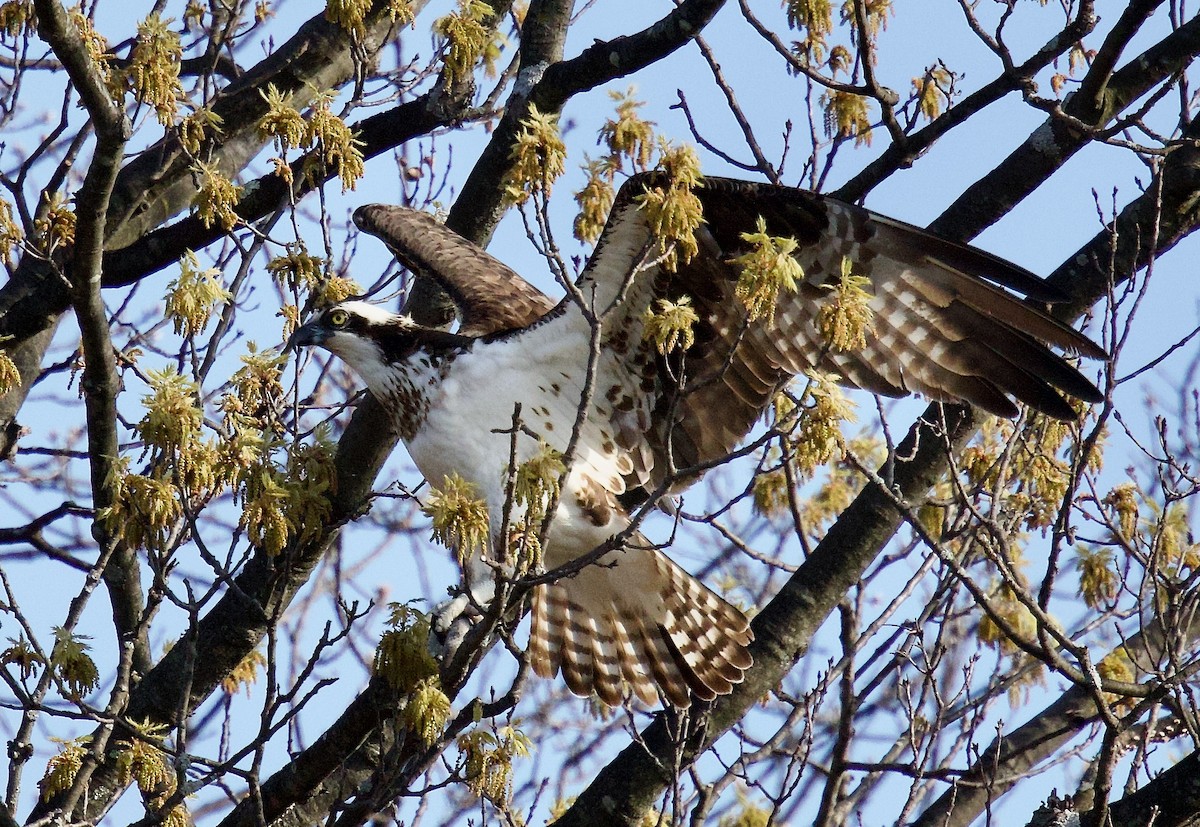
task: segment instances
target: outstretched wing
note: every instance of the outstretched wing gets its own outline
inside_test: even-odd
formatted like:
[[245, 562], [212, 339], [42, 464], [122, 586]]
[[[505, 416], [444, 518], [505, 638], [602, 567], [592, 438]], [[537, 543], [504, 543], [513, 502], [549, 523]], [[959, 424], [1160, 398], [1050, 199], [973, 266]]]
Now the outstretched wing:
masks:
[[[699, 253], [672, 273], [656, 262], [638, 269], [636, 262], [653, 255], [652, 233], [637, 198], [649, 189], [670, 183], [654, 173], [634, 176], [621, 188], [594, 254], [579, 282], [600, 310], [621, 295], [620, 309], [606, 320], [606, 343], [628, 376], [637, 376], [644, 391], [652, 384], [650, 445], [661, 474], [669, 444], [675, 469], [720, 460], [744, 438], [782, 383], [808, 367], [833, 373], [860, 388], [891, 397], [917, 392], [935, 400], [964, 400], [1003, 417], [1015, 416], [1014, 398], [1058, 419], [1075, 419], [1076, 413], [1062, 395], [1094, 403], [1102, 398], [1096, 387], [1046, 345], [1094, 358], [1107, 357], [1093, 342], [1015, 294], [1044, 302], [1062, 299], [1058, 292], [1027, 271], [994, 256], [832, 198], [793, 188], [708, 177], [694, 191], [703, 206], [704, 223], [697, 233]], [[773, 318], [751, 321], [735, 290], [742, 268], [733, 261], [752, 246], [741, 236], [754, 232], [761, 218], [769, 236], [794, 238], [799, 243], [794, 253], [806, 276], [796, 292], [782, 292]], [[855, 275], [868, 277], [874, 318], [863, 349], [837, 352], [829, 348], [817, 328], [818, 315], [840, 281], [846, 257]], [[647, 356], [642, 317], [659, 297], [677, 301], [686, 295], [699, 316], [693, 344], [682, 359]], [[676, 378], [681, 363], [686, 369], [682, 388]]]
[[[1098, 389], [1047, 345], [1095, 359], [1108, 356], [1096, 344], [1026, 300], [1053, 302], [1064, 298], [1034, 274], [983, 251], [826, 196], [788, 187], [708, 177], [694, 190], [704, 210], [696, 255], [671, 272], [656, 260], [656, 241], [638, 200], [648, 189], [670, 185], [664, 174], [648, 173], [632, 176], [619, 190], [607, 223], [577, 286], [596, 312], [606, 312], [594, 413], [612, 420], [617, 444], [633, 453], [634, 477], [644, 484], [670, 464], [679, 469], [711, 463], [727, 455], [744, 438], [783, 382], [810, 367], [835, 374], [855, 386], [889, 397], [915, 393], [940, 401], [962, 400], [1006, 418], [1017, 414], [1013, 398], [1058, 419], [1073, 419], [1077, 415], [1063, 395], [1094, 403], [1102, 398]], [[539, 320], [559, 319], [540, 333], [586, 357], [586, 332], [568, 297], [557, 306], [507, 266], [422, 212], [372, 204], [355, 212], [357, 226], [381, 238], [407, 267], [436, 280], [460, 307], [464, 335], [519, 334]], [[805, 278], [796, 291], [781, 294], [773, 318], [751, 321], [735, 290], [742, 268], [734, 261], [751, 247], [742, 234], [754, 232], [761, 218], [769, 236], [794, 238]], [[817, 317], [841, 279], [843, 260], [849, 258], [854, 275], [869, 278], [874, 316], [865, 347], [852, 351], [832, 351], [817, 330]], [[660, 298], [677, 301], [686, 295], [699, 316], [694, 343], [682, 358], [686, 381], [679, 383], [680, 356], [659, 357], [644, 337], [644, 314]]]
[[554, 302], [512, 270], [482, 249], [446, 227], [429, 214], [403, 207], [373, 204], [357, 208], [353, 217], [358, 228], [381, 239], [401, 263], [415, 273], [432, 279], [448, 292], [460, 311], [460, 334], [471, 336], [480, 336], [528, 326], [554, 307]]

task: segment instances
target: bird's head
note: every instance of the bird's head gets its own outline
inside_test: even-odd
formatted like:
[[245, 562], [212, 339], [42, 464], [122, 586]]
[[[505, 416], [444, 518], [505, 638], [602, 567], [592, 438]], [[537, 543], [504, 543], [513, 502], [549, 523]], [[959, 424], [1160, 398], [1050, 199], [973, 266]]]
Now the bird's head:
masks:
[[319, 346], [338, 356], [357, 372], [371, 385], [376, 372], [385, 369], [410, 355], [423, 344], [427, 329], [416, 324], [409, 316], [392, 313], [377, 306], [361, 301], [345, 301], [328, 308], [318, 314], [294, 332], [287, 344], [288, 349], [310, 346]]

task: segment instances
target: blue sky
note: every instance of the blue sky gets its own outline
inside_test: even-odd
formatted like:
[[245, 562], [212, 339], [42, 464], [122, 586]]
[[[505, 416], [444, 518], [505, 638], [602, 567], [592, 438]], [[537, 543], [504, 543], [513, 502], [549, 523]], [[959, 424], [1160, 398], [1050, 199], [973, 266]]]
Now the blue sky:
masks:
[[[1116, 187], [1119, 206], [1134, 198], [1150, 174], [1123, 149], [1093, 146], [1073, 159], [1048, 183], [977, 240], [982, 246], [1042, 274], [1049, 271], [1099, 229], [1093, 190], [1106, 205]], [[740, 158], [748, 158], [706, 66], [694, 47], [685, 49], [644, 72], [573, 99], [562, 114], [569, 151], [568, 170], [551, 205], [557, 236], [568, 254], [584, 252], [568, 243], [575, 206], [568, 195], [583, 181], [579, 169], [584, 153], [596, 154], [595, 133], [613, 109], [607, 92], [634, 86], [660, 132], [676, 141], [691, 141], [683, 114], [671, 108], [680, 89], [702, 119], [703, 134]], [[948, 135], [910, 169], [894, 175], [868, 197], [867, 207], [920, 226], [935, 218], [967, 184], [982, 176], [1045, 119], [1012, 96]], [[939, 58], [963, 76], [962, 87], [968, 92], [997, 73], [997, 59], [965, 32], [957, 4], [948, 0], [900, 5], [880, 39], [881, 81], [906, 95], [911, 79]], [[784, 122], [792, 118], [800, 128], [805, 117], [803, 83], [783, 80], [771, 51], [758, 40], [730, 4], [704, 33], [769, 155], [780, 153]], [[1137, 344], [1127, 358], [1134, 367], [1186, 333], [1195, 325], [1197, 297], [1189, 266], [1200, 242], [1188, 240], [1157, 265], [1154, 284], [1135, 328]], [[419, 551], [421, 566], [402, 549], [373, 562], [368, 575], [347, 588], [349, 597], [369, 597], [375, 587], [390, 599], [438, 600], [455, 576], [441, 549]], [[593, 41], [635, 31], [668, 12], [668, 2], [598, 4], [586, 12], [568, 42], [568, 57]], [[45, 629], [61, 621], [65, 600], [79, 585], [69, 580], [46, 584], [40, 566], [21, 563], [4, 566], [27, 603], [40, 602], [33, 621]], [[527, 241], [518, 215], [508, 215], [489, 249], [547, 291], [557, 295], [543, 262]], [[357, 190], [343, 195], [331, 186], [328, 203], [335, 218], [363, 202], [396, 199], [396, 170], [387, 156], [369, 162], [367, 176]], [[1061, 19], [1061, 10], [1026, 1], [1017, 5], [1008, 38], [1018, 55], [1028, 54]], [[1169, 398], [1192, 350], [1165, 361], [1160, 370], [1121, 391], [1132, 428], [1148, 429], [1151, 407], [1141, 423], [1141, 398], [1147, 387]], [[454, 157], [449, 181], [460, 182], [489, 136], [478, 126], [433, 139], [439, 160]], [[74, 394], [59, 387], [42, 391], [21, 418], [33, 427], [30, 444], [48, 444], [70, 406], [52, 402]], [[277, 330], [271, 291], [260, 286], [248, 303], [260, 308], [243, 323], [249, 338], [269, 347]], [[361, 686], [359, 669], [330, 661], [322, 673], [344, 677], [321, 698], [325, 709], [336, 709]], [[886, 135], [880, 130], [872, 147], [844, 148], [829, 182], [836, 187], [881, 151]], [[389, 257], [381, 244], [362, 238], [353, 268], [364, 285], [386, 266]], [[432, 5], [404, 35], [404, 53], [430, 55], [429, 24], [448, 4]], [[321, 7], [313, 3], [288, 2], [279, 8], [274, 30], [280, 40]], [[126, 8], [101, 6], [100, 25], [114, 42], [132, 33], [135, 22]], [[351, 528], [344, 537], [346, 565], [364, 558], [380, 539], [374, 530]], [[170, 269], [147, 280], [137, 299], [154, 308], [174, 273]], [[110, 642], [104, 640], [107, 608], [99, 599], [89, 609], [98, 652], [111, 654]], [[1071, 789], [1073, 779], [1049, 772], [1028, 789], [1041, 796], [1052, 787]], [[483, 674], [503, 689], [510, 661], [498, 654]], [[809, 676], [823, 668], [828, 651], [821, 642], [798, 672]], [[806, 148], [799, 129], [786, 181], [795, 183]], [[399, 450], [377, 485], [406, 474], [407, 460]], [[701, 151], [706, 173], [747, 176]], [[250, 727], [257, 716], [256, 698], [239, 702], [238, 725]], [[1026, 816], [1034, 804], [1027, 794], [1005, 805], [1013, 818]], [[558, 773], [554, 756], [543, 753], [530, 764], [549, 776]], [[33, 140], [45, 124], [30, 111], [30, 128], [11, 143]], [[523, 707], [547, 697], [555, 688], [534, 684]], [[312, 249], [320, 249], [319, 228], [305, 222], [302, 233]], [[125, 401], [131, 417], [144, 389], [131, 385]], [[1123, 4], [1110, 0], [1099, 5], [1102, 19], [1114, 18]], [[309, 741], [321, 730], [321, 717], [313, 716], [302, 733]], [[782, 17], [776, 3], [762, 2], [761, 14], [776, 20]], [[311, 641], [321, 631], [311, 623], [294, 634]], [[1117, 438], [1113, 449], [1137, 460], [1137, 452]], [[680, 558], [697, 567], [703, 557], [685, 550]], [[70, 321], [59, 335], [64, 344], [74, 340]], [[1118, 479], [1126, 463], [1115, 459], [1109, 464]], [[183, 7], [170, 4], [165, 14], [180, 17]], [[1040, 708], [1044, 700], [1034, 694], [1029, 708]], [[82, 478], [87, 471], [77, 462], [72, 474]], [[108, 300], [117, 303], [125, 294], [115, 291]], [[136, 806], [129, 805], [129, 820], [137, 818]], [[36, 513], [40, 506], [16, 499]], [[1134, 42], [1130, 55], [1149, 41]], [[23, 522], [18, 514], [2, 525]], [[1161, 13], [1157, 31], [1166, 29]]]

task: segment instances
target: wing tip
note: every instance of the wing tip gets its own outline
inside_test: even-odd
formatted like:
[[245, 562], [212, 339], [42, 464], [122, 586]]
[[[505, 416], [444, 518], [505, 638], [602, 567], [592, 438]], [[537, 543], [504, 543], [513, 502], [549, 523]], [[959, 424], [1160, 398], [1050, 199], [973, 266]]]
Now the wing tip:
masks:
[[388, 209], [388, 206], [380, 203], [371, 203], [359, 206], [352, 212], [352, 220], [356, 227], [364, 231], [373, 233], [374, 229], [377, 225], [377, 215], [380, 211]]
[[369, 203], [357, 207], [352, 214], [352, 221], [358, 229], [387, 241], [396, 230], [388, 226], [389, 219], [400, 219], [424, 221], [440, 224], [434, 216], [421, 210], [405, 206], [380, 203]]
[[1073, 346], [1068, 348], [1068, 352], [1072, 355], [1078, 355], [1087, 358], [1098, 360], [1104, 362], [1108, 362], [1111, 358], [1111, 354], [1101, 346], [1085, 335], [1077, 332], [1078, 339], [1078, 343]]

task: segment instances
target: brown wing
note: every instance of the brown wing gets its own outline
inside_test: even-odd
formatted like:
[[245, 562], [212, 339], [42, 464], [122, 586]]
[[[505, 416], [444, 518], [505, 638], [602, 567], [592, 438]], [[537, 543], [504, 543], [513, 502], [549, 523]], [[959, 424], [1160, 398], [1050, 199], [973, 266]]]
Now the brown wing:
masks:
[[[987, 253], [833, 199], [798, 189], [708, 177], [697, 190], [706, 220], [698, 233], [699, 253], [672, 275], [655, 266], [637, 276], [619, 320], [612, 323], [629, 337], [640, 336], [642, 315], [653, 299], [690, 296], [699, 317], [695, 343], [686, 353], [686, 387], [678, 391], [677, 370], [658, 357], [655, 370], [631, 347], [631, 369], [655, 380], [658, 394], [652, 403], [650, 444], [656, 467], [664, 466], [668, 433], [674, 466], [678, 469], [721, 459], [745, 437], [782, 383], [808, 367], [834, 373], [854, 385], [888, 397], [918, 392], [934, 400], [964, 400], [1003, 417], [1017, 414], [1012, 397], [1058, 419], [1077, 418], [1062, 394], [1094, 403], [1102, 398], [1095, 386], [1045, 345], [1095, 358], [1107, 355], [1087, 338], [997, 284], [1041, 301], [1060, 300], [1058, 292], [1027, 271]], [[741, 269], [731, 261], [749, 249], [741, 234], [754, 231], [761, 216], [771, 236], [794, 238], [800, 243], [795, 255], [807, 275], [797, 292], [781, 295], [774, 319], [751, 322], [734, 291]], [[621, 284], [631, 276], [630, 256], [647, 243], [651, 232], [634, 199], [648, 188], [666, 183], [660, 175], [636, 175], [621, 188], [596, 251], [580, 283], [604, 294], [604, 282]], [[822, 286], [840, 281], [844, 256], [853, 261], [853, 273], [870, 278], [874, 321], [864, 349], [854, 352], [830, 352], [816, 328], [817, 315], [831, 293]]]
[[458, 307], [461, 315], [461, 334], [471, 336], [482, 336], [506, 330], [525, 327], [540, 318], [554, 306], [554, 302], [512, 270], [482, 249], [446, 227], [429, 214], [399, 206], [375, 204], [361, 207], [354, 212], [354, 222], [360, 229], [381, 239], [403, 265], [418, 274], [433, 279], [447, 292]]

